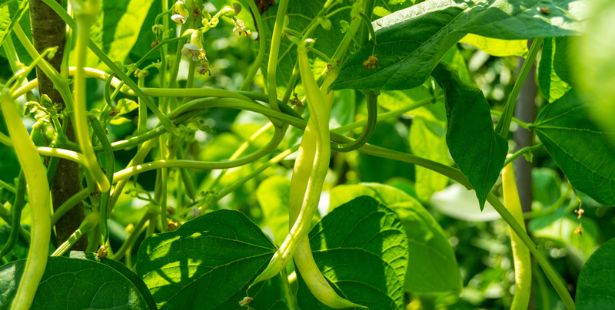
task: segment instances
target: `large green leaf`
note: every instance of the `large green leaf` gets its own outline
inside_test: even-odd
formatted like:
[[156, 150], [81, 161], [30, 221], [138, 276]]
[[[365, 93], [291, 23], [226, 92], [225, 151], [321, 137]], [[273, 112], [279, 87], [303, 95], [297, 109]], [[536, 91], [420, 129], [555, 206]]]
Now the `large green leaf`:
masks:
[[588, 310], [599, 309], [610, 309], [615, 303], [615, 239], [611, 239], [600, 247], [589, 259], [586, 263], [581, 272], [577, 285], [576, 301], [577, 309], [581, 310], [590, 309]]
[[[408, 262], [408, 242], [399, 219], [395, 213], [371, 197], [363, 196], [355, 199], [335, 209], [325, 217], [311, 230], [309, 237], [315, 260], [326, 277], [351, 301], [366, 306], [370, 309], [402, 309], [404, 304], [403, 282]], [[327, 309], [324, 305], [320, 304], [310, 293], [301, 279], [297, 296], [298, 303], [301, 309]]]
[[613, 134], [608, 134], [598, 129], [589, 119], [585, 108], [574, 91], [570, 91], [566, 95], [542, 109], [537, 118], [535, 131], [549, 153], [568, 178], [573, 186], [579, 190], [584, 192], [599, 202], [608, 205], [615, 205], [615, 147], [609, 143], [608, 139], [613, 137]]
[[159, 308], [164, 309], [225, 309], [236, 308], [240, 300], [245, 296], [247, 287], [269, 261], [275, 251], [275, 247], [256, 225], [244, 215], [236, 211], [222, 210], [206, 214], [188, 222], [175, 231], [152, 236], [144, 241], [139, 250], [135, 269], [149, 288]]
[[330, 195], [330, 207], [335, 208], [361, 196], [368, 196], [373, 198], [395, 211], [399, 217], [409, 242], [408, 249], [408, 259], [409, 263], [405, 277], [404, 289], [409, 292], [422, 293], [453, 291], [459, 291], [462, 287], [461, 277], [454, 252], [443, 230], [427, 210], [416, 200], [400, 190], [389, 186], [376, 183], [362, 183], [364, 184], [338, 186], [332, 189]]
[[[476, 0], [428, 0], [411, 7], [393, 13], [373, 22], [376, 33], [376, 37], [372, 44], [367, 44], [343, 64], [340, 75], [332, 87], [339, 89], [345, 88], [366, 89], [403, 89], [412, 88], [423, 83], [448, 49], [468, 33], [501, 39], [528, 39], [538, 37], [547, 37], [564, 36], [572, 34], [578, 26], [577, 17], [580, 13], [581, 2], [577, 0], [521, 0], [517, 1], [497, 0], [480, 1]], [[378, 58], [378, 65], [374, 68], [362, 65], [371, 54]]]
[[487, 196], [498, 178], [507, 153], [507, 141], [494, 132], [489, 105], [480, 89], [462, 82], [457, 78], [456, 74], [443, 65], [439, 65], [433, 72], [434, 77], [445, 91], [446, 108], [448, 120], [446, 140], [452, 157], [463, 173], [467, 176], [470, 183], [475, 190], [482, 209]]
[[[140, 290], [131, 279], [115, 269], [103, 264], [90, 260], [61, 257], [50, 257], [44, 274], [33, 301], [32, 309], [150, 309]], [[11, 302], [16, 292], [18, 283], [21, 277], [25, 263], [24, 259], [6, 265], [0, 268], [0, 309], [8, 309]]]

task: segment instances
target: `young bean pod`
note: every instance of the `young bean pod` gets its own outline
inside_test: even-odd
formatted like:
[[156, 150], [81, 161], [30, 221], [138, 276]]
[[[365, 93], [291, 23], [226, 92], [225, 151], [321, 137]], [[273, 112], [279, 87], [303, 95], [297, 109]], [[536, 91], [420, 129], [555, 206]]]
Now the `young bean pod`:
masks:
[[50, 190], [47, 180], [46, 170], [34, 144], [31, 140], [16, 108], [16, 103], [8, 93], [2, 93], [1, 107], [17, 158], [25, 177], [28, 190], [28, 196], [32, 219], [31, 241], [24, 270], [16, 294], [12, 303], [11, 309], [16, 310], [29, 309], [34, 298], [39, 283], [44, 273], [48, 257], [48, 252], [51, 229], [51, 216], [50, 212], [51, 202]]
[[[531, 290], [532, 277], [531, 272], [531, 256], [529, 250], [509, 226], [509, 231], [511, 243], [515, 273], [515, 291], [511, 307], [511, 309], [527, 309], [529, 302]], [[525, 230], [523, 214], [515, 179], [513, 163], [510, 163], [504, 167], [502, 174], [502, 181], [504, 204], [505, 206], [519, 224]]]

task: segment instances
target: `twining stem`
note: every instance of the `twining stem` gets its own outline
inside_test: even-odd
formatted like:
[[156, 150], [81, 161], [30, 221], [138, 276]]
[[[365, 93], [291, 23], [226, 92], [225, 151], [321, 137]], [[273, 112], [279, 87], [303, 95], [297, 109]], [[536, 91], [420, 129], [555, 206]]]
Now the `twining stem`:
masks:
[[96, 19], [97, 14], [100, 9], [100, 4], [95, 1], [86, 1], [76, 5], [76, 21], [77, 25], [76, 29], [75, 56], [75, 75], [73, 81], [73, 94], [74, 98], [73, 111], [73, 118], [75, 129], [76, 138], [84, 157], [84, 165], [91, 175], [97, 184], [100, 191], [105, 192], [109, 190], [110, 184], [104, 173], [98, 163], [90, 137], [87, 113], [86, 87], [85, 73], [83, 69], [87, 62], [87, 45], [90, 35], [90, 27]]
[[57, 248], [51, 255], [54, 256], [59, 256], [63, 255], [66, 251], [70, 250], [73, 246], [76, 243], [80, 240], [82, 236], [91, 230], [96, 227], [96, 226], [100, 220], [98, 212], [93, 212], [88, 215], [81, 224], [78, 229], [73, 232], [68, 239]]
[[4, 92], [0, 102], [6, 125], [14, 145], [14, 149], [26, 180], [32, 220], [31, 241], [23, 273], [16, 294], [12, 303], [11, 310], [26, 310], [30, 308], [39, 283], [43, 275], [47, 261], [51, 229], [51, 219], [50, 215], [51, 197], [46, 175], [47, 171], [32, 142], [17, 110], [15, 102], [9, 94]]
[[264, 26], [261, 15], [256, 5], [255, 1], [249, 0], [242, 0], [241, 3], [248, 6], [254, 18], [258, 32], [259, 46], [258, 52], [256, 57], [253, 63], [249, 68], [244, 80], [240, 88], [242, 90], [246, 90], [250, 88], [253, 84], [254, 78], [263, 61], [265, 56], [266, 42], [265, 38], [263, 36]]
[[496, 133], [506, 139], [508, 138], [508, 133], [511, 121], [513, 117], [519, 93], [530, 71], [533, 67], [534, 62], [539, 51], [543, 44], [544, 40], [543, 38], [538, 38], [533, 41], [528, 54], [527, 58], [524, 62], [516, 81], [509, 95], [501, 117], [496, 127]]

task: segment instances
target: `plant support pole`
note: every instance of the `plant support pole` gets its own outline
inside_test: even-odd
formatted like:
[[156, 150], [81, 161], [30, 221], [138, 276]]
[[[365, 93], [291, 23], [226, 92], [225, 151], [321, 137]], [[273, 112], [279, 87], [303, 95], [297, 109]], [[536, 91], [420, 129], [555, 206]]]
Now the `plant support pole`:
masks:
[[[59, 72], [61, 72], [62, 62], [64, 55], [64, 48], [66, 40], [66, 23], [49, 7], [40, 0], [31, 0], [29, 6], [33, 42], [35, 47], [40, 53], [49, 47], [59, 47], [53, 58], [48, 59], [49, 64]], [[53, 207], [55, 211], [70, 198], [81, 190], [79, 165], [71, 161], [60, 159], [57, 166], [51, 185]], [[58, 245], [65, 241], [80, 224], [85, 217], [83, 205], [79, 203], [59, 220], [55, 226]], [[37, 66], [37, 73], [39, 94], [45, 94], [63, 110], [66, 104], [48, 76]], [[73, 141], [75, 137], [72, 123], [69, 118], [65, 118], [64, 123], [66, 137]], [[84, 239], [73, 246], [75, 250], [84, 250], [88, 241]]]

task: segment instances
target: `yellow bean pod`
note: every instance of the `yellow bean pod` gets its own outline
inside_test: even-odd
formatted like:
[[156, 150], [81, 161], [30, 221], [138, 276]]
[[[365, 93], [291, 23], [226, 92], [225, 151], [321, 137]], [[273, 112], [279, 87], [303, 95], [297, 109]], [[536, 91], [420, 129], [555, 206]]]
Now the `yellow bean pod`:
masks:
[[[531, 256], [529, 250], [509, 226], [509, 232], [511, 240], [511, 244], [515, 274], [515, 291], [512, 304], [510, 309], [527, 309], [529, 302], [532, 282], [531, 267]], [[502, 174], [502, 180], [504, 205], [520, 225], [525, 230], [523, 214], [515, 179], [513, 163], [510, 163], [504, 167]]]

